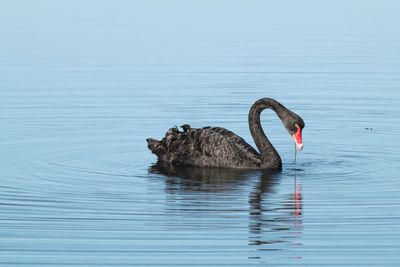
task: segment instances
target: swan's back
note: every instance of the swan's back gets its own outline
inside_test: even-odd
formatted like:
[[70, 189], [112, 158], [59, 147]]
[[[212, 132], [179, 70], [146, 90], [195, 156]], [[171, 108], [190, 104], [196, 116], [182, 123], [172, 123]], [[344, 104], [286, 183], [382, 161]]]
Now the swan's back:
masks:
[[238, 168], [259, 168], [262, 162], [259, 153], [248, 144], [243, 139], [232, 132], [223, 128], [219, 127], [192, 128], [188, 125], [182, 126], [184, 130], [180, 131], [176, 128], [172, 128], [168, 130], [164, 138], [160, 141], [153, 139], [147, 139], [149, 149], [157, 156], [159, 161], [175, 165], [186, 165], [215, 167]]

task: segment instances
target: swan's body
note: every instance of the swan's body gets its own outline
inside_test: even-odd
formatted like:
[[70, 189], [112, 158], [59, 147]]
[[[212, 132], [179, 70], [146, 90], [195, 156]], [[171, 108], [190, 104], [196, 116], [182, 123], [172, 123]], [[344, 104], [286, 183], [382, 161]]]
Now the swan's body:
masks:
[[229, 130], [219, 127], [192, 128], [188, 125], [182, 125], [183, 131], [179, 131], [176, 127], [168, 130], [164, 138], [160, 141], [151, 138], [147, 139], [149, 149], [158, 156], [158, 161], [174, 165], [186, 165], [206, 167], [217, 167], [247, 169], [281, 169], [282, 165], [281, 158], [266, 136], [261, 126], [260, 119], [260, 115], [263, 110], [267, 108], [273, 109], [276, 113], [295, 140], [298, 149], [302, 149], [301, 131], [304, 126], [303, 120], [296, 114], [286, 108], [274, 99], [264, 98], [255, 102], [252, 106], [249, 113], [249, 125], [251, 133], [259, 151], [259, 153], [243, 139]]

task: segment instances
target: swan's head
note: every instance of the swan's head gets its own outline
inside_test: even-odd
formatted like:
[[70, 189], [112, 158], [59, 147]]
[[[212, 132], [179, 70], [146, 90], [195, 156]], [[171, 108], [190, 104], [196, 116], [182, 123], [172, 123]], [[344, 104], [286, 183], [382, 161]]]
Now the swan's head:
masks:
[[299, 116], [293, 112], [290, 112], [285, 120], [284, 124], [289, 133], [292, 137], [295, 143], [297, 151], [298, 150], [302, 150], [303, 148], [302, 135], [302, 131], [305, 125], [303, 119]]

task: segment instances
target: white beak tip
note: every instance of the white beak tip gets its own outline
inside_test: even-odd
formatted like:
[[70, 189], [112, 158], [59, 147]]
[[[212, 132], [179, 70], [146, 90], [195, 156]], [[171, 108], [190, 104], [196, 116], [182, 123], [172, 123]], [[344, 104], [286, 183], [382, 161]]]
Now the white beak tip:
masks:
[[299, 151], [303, 149], [303, 147], [304, 147], [302, 143], [298, 144], [296, 144], [296, 149], [299, 150]]

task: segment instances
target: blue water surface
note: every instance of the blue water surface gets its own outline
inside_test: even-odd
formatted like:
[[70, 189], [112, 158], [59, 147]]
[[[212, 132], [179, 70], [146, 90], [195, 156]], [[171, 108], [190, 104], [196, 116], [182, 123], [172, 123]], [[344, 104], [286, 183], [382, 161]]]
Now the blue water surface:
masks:
[[[110, 1], [2, 1], [0, 14], [0, 266], [360, 266], [400, 266], [400, 181], [399, 177], [400, 93], [400, 4], [394, 1]], [[147, 149], [145, 139], [149, 137], [162, 138], [168, 128], [189, 122], [193, 127], [218, 126], [230, 129], [254, 145], [247, 124], [247, 114], [252, 102], [263, 97], [275, 98], [303, 117], [306, 124], [303, 134], [305, 149], [299, 154], [294, 166], [294, 144], [275, 114], [265, 110], [262, 120], [266, 133], [281, 155], [284, 164], [282, 172], [186, 169], [182, 170], [167, 170], [154, 167], [156, 159]]]

